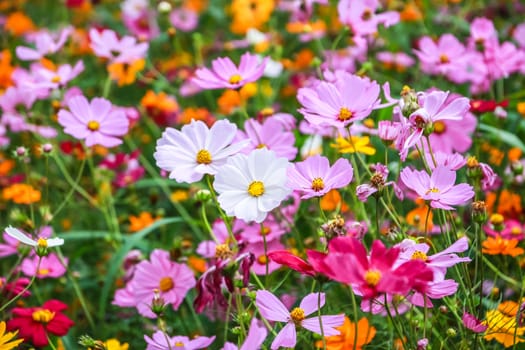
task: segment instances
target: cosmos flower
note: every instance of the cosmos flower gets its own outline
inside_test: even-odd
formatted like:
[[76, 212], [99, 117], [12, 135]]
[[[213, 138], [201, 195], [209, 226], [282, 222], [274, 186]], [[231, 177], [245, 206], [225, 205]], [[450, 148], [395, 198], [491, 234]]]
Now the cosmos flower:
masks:
[[191, 183], [201, 180], [204, 174], [210, 174], [215, 175], [218, 171], [226, 162], [229, 157], [239, 152], [249, 141], [237, 142], [233, 142], [237, 129], [236, 125], [226, 120], [218, 120], [210, 129], [204, 122], [192, 120], [191, 124], [183, 126], [180, 131], [172, 128], [167, 128], [158, 141], [154, 157], [158, 166], [162, 169], [170, 172], [168, 177], [179, 182], [184, 182]]
[[25, 340], [23, 339], [13, 339], [17, 336], [18, 332], [19, 331], [13, 332], [6, 332], [6, 324], [3, 320], [0, 323], [0, 349], [5, 350], [10, 350], [15, 348], [21, 343]]
[[105, 147], [114, 147], [119, 145], [123, 142], [119, 137], [125, 135], [128, 131], [129, 121], [125, 114], [120, 110], [114, 110], [111, 102], [103, 98], [93, 98], [90, 104], [84, 96], [75, 96], [67, 101], [70, 112], [63, 109], [58, 112], [58, 121], [64, 128], [64, 132], [78, 139], [85, 139], [86, 146], [90, 147], [96, 145], [101, 145]]
[[250, 327], [248, 333], [244, 342], [240, 347], [230, 342], [226, 342], [222, 350], [259, 350], [264, 341], [266, 337], [268, 332], [267, 328], [254, 317], [250, 323]]
[[348, 160], [343, 158], [338, 159], [331, 168], [328, 158], [318, 155], [314, 155], [301, 162], [296, 163], [288, 169], [289, 186], [302, 194], [302, 199], [306, 199], [325, 195], [329, 190], [345, 187], [352, 181], [353, 175], [353, 169]]
[[6, 233], [11, 237], [17, 240], [22, 243], [35, 247], [41, 246], [46, 247], [51, 247], [60, 246], [64, 244], [64, 240], [61, 238], [45, 238], [41, 236], [36, 241], [26, 235], [19, 230], [10, 226], [5, 229], [5, 233]]
[[201, 336], [191, 339], [186, 336], [178, 336], [170, 337], [166, 336], [163, 332], [159, 330], [154, 333], [151, 338], [144, 334], [144, 338], [147, 344], [146, 350], [169, 350], [174, 349], [181, 348], [185, 350], [194, 350], [206, 348], [215, 340], [215, 336], [211, 337], [207, 337]]
[[314, 333], [321, 334], [321, 321], [325, 336], [339, 335], [340, 333], [336, 328], [344, 324], [344, 315], [338, 315], [322, 316], [320, 321], [317, 315], [309, 318], [305, 318], [316, 311], [325, 304], [325, 293], [312, 293], [306, 296], [301, 302], [299, 306], [290, 311], [286, 307], [277, 297], [268, 291], [264, 290], [259, 290], [256, 294], [256, 304], [261, 315], [268, 320], [273, 321], [286, 322], [286, 324], [281, 330], [274, 340], [271, 345], [272, 350], [282, 347], [294, 348], [297, 340], [296, 327], [304, 328]]
[[412, 170], [408, 168], [403, 169], [399, 177], [406, 187], [415, 191], [419, 197], [430, 202], [431, 208], [438, 208], [446, 210], [455, 210], [452, 206], [464, 204], [475, 196], [472, 186], [465, 183], [454, 185], [456, 178], [456, 172], [444, 166], [438, 166], [433, 171], [431, 176], [425, 171]]
[[267, 62], [267, 58], [261, 60], [256, 56], [247, 52], [241, 56], [238, 68], [229, 57], [222, 57], [215, 59], [212, 63], [212, 69], [204, 68], [196, 69], [195, 76], [192, 81], [200, 87], [204, 89], [219, 89], [223, 88], [234, 89], [241, 87], [248, 83], [257, 81], [263, 74]]
[[278, 158], [273, 151], [263, 148], [252, 151], [249, 155], [239, 154], [228, 159], [227, 164], [223, 166], [215, 176], [214, 187], [219, 194], [218, 199], [220, 205], [228, 215], [234, 216], [247, 222], [251, 221], [262, 222], [270, 211], [276, 208], [290, 193], [291, 189], [286, 186], [288, 180], [287, 175], [288, 161], [284, 158]]

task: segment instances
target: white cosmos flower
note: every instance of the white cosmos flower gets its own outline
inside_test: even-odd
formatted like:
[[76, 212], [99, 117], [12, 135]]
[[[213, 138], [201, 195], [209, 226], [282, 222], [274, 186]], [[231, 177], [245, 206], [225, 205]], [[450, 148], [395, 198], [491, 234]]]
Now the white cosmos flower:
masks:
[[290, 164], [287, 159], [277, 157], [273, 151], [263, 148], [254, 150], [248, 155], [238, 154], [228, 159], [227, 164], [221, 167], [215, 176], [214, 187], [219, 194], [218, 199], [220, 205], [228, 215], [234, 216], [247, 222], [254, 221], [258, 223], [262, 222], [270, 211], [275, 208], [293, 191], [286, 186], [288, 180], [287, 175], [287, 169]]
[[5, 228], [5, 232], [10, 236], [22, 243], [35, 247], [43, 247], [41, 248], [60, 246], [64, 244], [64, 240], [61, 238], [51, 238], [47, 239], [45, 238], [40, 238], [35, 241], [19, 230], [10, 226]]

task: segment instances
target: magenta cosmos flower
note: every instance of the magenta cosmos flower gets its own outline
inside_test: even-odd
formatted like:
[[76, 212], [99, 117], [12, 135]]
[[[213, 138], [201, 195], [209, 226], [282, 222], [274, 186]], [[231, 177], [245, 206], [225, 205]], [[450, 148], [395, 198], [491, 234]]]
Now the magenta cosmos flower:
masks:
[[219, 168], [224, 165], [229, 157], [239, 152], [249, 142], [247, 141], [232, 143], [236, 134], [237, 128], [235, 124], [225, 120], [216, 121], [210, 129], [204, 122], [192, 120], [191, 124], [183, 126], [181, 131], [171, 128], [167, 128], [158, 141], [154, 157], [158, 166], [162, 169], [170, 172], [169, 178], [174, 179], [179, 182], [184, 182], [191, 183], [201, 180], [204, 174], [216, 174]]
[[293, 189], [302, 193], [302, 199], [322, 196], [331, 190], [341, 188], [346, 186], [351, 182], [353, 175], [353, 169], [347, 159], [339, 158], [331, 168], [328, 160], [325, 156], [315, 155], [301, 162], [295, 163], [293, 167], [288, 168], [288, 176], [289, 180], [288, 185]]
[[423, 200], [430, 201], [431, 208], [438, 208], [448, 210], [453, 210], [453, 205], [461, 205], [473, 198], [474, 194], [473, 187], [465, 183], [455, 185], [456, 176], [456, 172], [444, 166], [438, 166], [433, 171], [431, 176], [425, 171], [419, 171], [406, 168], [400, 173], [400, 178], [407, 188], [414, 190]]
[[263, 74], [268, 58], [264, 58], [262, 63], [257, 56], [247, 52], [241, 56], [239, 67], [236, 66], [230, 58], [226, 57], [217, 58], [212, 63], [212, 69], [202, 68], [196, 70], [195, 76], [192, 80], [195, 84], [204, 89], [218, 89], [223, 88], [236, 89], [248, 83], [258, 80]]
[[308, 122], [315, 125], [332, 126], [343, 128], [356, 121], [365, 119], [380, 102], [379, 98], [380, 88], [378, 84], [374, 81], [344, 72], [339, 72], [334, 82], [321, 81], [310, 87], [305, 87], [298, 90], [297, 98], [303, 107], [299, 110]]
[[[318, 315], [308, 318], [305, 317], [315, 312], [325, 304], [325, 293], [312, 293], [306, 296], [301, 302], [299, 306], [290, 311], [285, 306], [277, 297], [268, 291], [264, 290], [258, 290], [256, 296], [256, 304], [262, 316], [268, 320], [273, 321], [285, 322], [287, 323], [281, 330], [274, 340], [271, 345], [272, 350], [277, 349], [280, 347], [294, 348], [297, 340], [296, 328], [302, 327], [314, 333], [321, 334], [321, 327]], [[341, 326], [344, 322], [344, 314], [338, 315], [321, 316], [323, 331], [325, 336], [339, 335], [341, 333], [335, 327]]]
[[151, 309], [151, 305], [156, 293], [163, 299], [166, 304], [172, 304], [173, 309], [176, 311], [184, 299], [188, 291], [195, 286], [196, 282], [192, 271], [188, 266], [171, 261], [168, 251], [157, 249], [151, 253], [150, 261], [142, 261], [136, 267], [133, 278], [128, 284], [125, 289], [121, 289], [116, 292], [113, 304], [124, 307], [136, 307], [140, 314], [146, 317], [155, 318], [156, 316]]
[[190, 350], [194, 350], [206, 348], [215, 340], [215, 336], [209, 337], [199, 336], [193, 339], [186, 336], [178, 336], [170, 337], [166, 336], [163, 332], [159, 330], [154, 333], [151, 338], [146, 335], [144, 336], [147, 346], [146, 350], [170, 350], [177, 349]]
[[78, 139], [85, 139], [86, 146], [90, 147], [96, 145], [100, 145], [106, 147], [113, 147], [121, 144], [122, 140], [119, 138], [128, 132], [129, 122], [125, 114], [120, 110], [114, 110], [111, 102], [103, 98], [93, 98], [90, 104], [84, 96], [76, 96], [66, 101], [70, 111], [62, 110], [58, 111], [58, 121], [64, 128], [64, 132]]
[[374, 298], [383, 293], [406, 295], [412, 289], [422, 292], [426, 290], [428, 283], [433, 280], [433, 272], [420, 260], [411, 260], [396, 267], [395, 265], [398, 259], [400, 248], [386, 248], [380, 240], [375, 240], [372, 245], [370, 256], [368, 256], [364, 245], [353, 237], [336, 237], [330, 241], [327, 254], [311, 250], [307, 252], [309, 261], [315, 270], [337, 281], [350, 284], [357, 294], [362, 295], [364, 299]]

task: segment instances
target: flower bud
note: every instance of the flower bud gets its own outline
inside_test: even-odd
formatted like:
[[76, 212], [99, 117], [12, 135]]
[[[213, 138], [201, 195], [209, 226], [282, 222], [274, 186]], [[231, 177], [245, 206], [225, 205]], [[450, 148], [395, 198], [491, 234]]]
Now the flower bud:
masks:
[[162, 317], [166, 305], [164, 300], [161, 296], [160, 298], [159, 290], [155, 289], [154, 292], [154, 296], [150, 307], [152, 312], [158, 317]]
[[172, 8], [171, 4], [167, 1], [162, 1], [158, 4], [157, 9], [159, 12], [160, 13], [165, 14], [171, 12]]
[[487, 219], [487, 216], [486, 205], [484, 201], [476, 201], [472, 203], [472, 215], [474, 222], [475, 222], [481, 225], [485, 223]]
[[211, 200], [212, 198], [211, 192], [210, 191], [205, 189], [201, 189], [195, 194], [195, 198], [197, 201], [205, 203]]
[[457, 334], [456, 330], [452, 328], [448, 328], [446, 332], [447, 336], [451, 337], [455, 337]]
[[524, 168], [523, 163], [522, 163], [519, 161], [513, 161], [510, 166], [512, 171], [515, 176], [522, 175], [524, 170]]
[[494, 230], [498, 231], [498, 232], [502, 231], [504, 227], [503, 222], [504, 224], [504, 219], [503, 215], [496, 213], [495, 213], [490, 216], [490, 222], [493, 226]]

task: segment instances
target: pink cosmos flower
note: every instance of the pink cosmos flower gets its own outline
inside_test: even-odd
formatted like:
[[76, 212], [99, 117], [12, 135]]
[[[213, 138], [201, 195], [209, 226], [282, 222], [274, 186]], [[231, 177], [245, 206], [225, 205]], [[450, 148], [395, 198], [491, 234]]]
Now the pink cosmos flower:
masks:
[[126, 63], [130, 63], [138, 59], [144, 58], [147, 52], [149, 46], [147, 42], [141, 43], [137, 43], [136, 38], [129, 36], [125, 36], [120, 39], [118, 38], [116, 33], [112, 30], [106, 29], [101, 32], [93, 28], [89, 31], [90, 45], [96, 56], [100, 57], [107, 58], [112, 62]]
[[315, 155], [301, 162], [295, 163], [292, 167], [288, 168], [288, 186], [302, 194], [302, 199], [306, 199], [310, 198], [323, 196], [331, 190], [341, 188], [346, 186], [352, 181], [353, 175], [353, 169], [347, 159], [342, 158], [338, 159], [334, 165], [330, 167], [328, 158], [319, 155]]
[[488, 224], [483, 227], [485, 232], [492, 237], [496, 237], [500, 236], [505, 239], [509, 240], [512, 239], [516, 239], [520, 241], [525, 238], [525, 225], [519, 221], [514, 219], [507, 219], [503, 222], [503, 226], [501, 230], [495, 230], [492, 224]]
[[450, 92], [437, 91], [433, 91], [429, 93], [423, 93], [419, 98], [421, 107], [409, 115], [408, 120], [412, 128], [412, 132], [405, 141], [404, 148], [408, 149], [415, 145], [421, 138], [426, 129], [433, 126], [437, 122], [441, 122], [444, 120], [461, 120], [470, 108], [469, 100], [463, 97], [459, 97], [449, 101], [446, 100]]
[[240, 241], [248, 243], [254, 243], [263, 242], [264, 240], [269, 241], [277, 240], [289, 231], [289, 229], [286, 225], [286, 223], [278, 221], [274, 215], [270, 213], [262, 224], [252, 223], [246, 223], [240, 220], [236, 221], [233, 227], [234, 233], [239, 232]]
[[195, 75], [192, 81], [200, 87], [204, 89], [220, 89], [222, 88], [235, 89], [257, 80], [263, 75], [268, 58], [266, 58], [261, 62], [257, 55], [253, 55], [247, 52], [241, 56], [239, 67], [236, 67], [229, 57], [218, 58], [212, 61], [212, 69], [200, 68], [196, 70]]
[[139, 313], [145, 317], [156, 318], [150, 307], [155, 294], [154, 290], [158, 291], [160, 298], [164, 299], [166, 304], [172, 304], [173, 309], [177, 310], [184, 299], [188, 291], [195, 286], [196, 282], [192, 271], [188, 266], [171, 261], [169, 252], [157, 249], [151, 253], [150, 260], [143, 261], [136, 265], [135, 271], [132, 279], [124, 289], [117, 290], [113, 304], [123, 307], [136, 307]]
[[194, 350], [206, 348], [215, 340], [215, 336], [209, 337], [201, 336], [191, 339], [186, 336], [181, 336], [167, 337], [163, 332], [159, 330], [154, 333], [151, 338], [144, 334], [144, 338], [147, 344], [146, 350], [170, 350], [179, 348], [186, 350]]
[[419, 49], [414, 51], [414, 52], [421, 62], [423, 71], [432, 74], [439, 74], [446, 75], [455, 69], [457, 62], [463, 59], [466, 49], [454, 35], [450, 34], [443, 34], [436, 43], [432, 38], [426, 36], [420, 39], [418, 45]]
[[278, 157], [283, 157], [289, 160], [295, 159], [298, 149], [294, 147], [295, 137], [291, 131], [285, 131], [282, 122], [277, 119], [269, 118], [261, 124], [257, 120], [251, 119], [247, 120], [244, 125], [245, 132], [239, 131], [238, 135], [240, 139], [250, 140], [243, 152], [247, 154], [251, 152], [252, 150], [264, 147], [275, 152]]
[[[64, 257], [64, 265], [55, 253], [49, 253], [48, 255], [41, 258], [35, 255], [31, 257], [26, 258], [22, 261], [21, 266], [22, 271], [25, 275], [30, 277], [35, 276], [40, 279], [47, 278], [58, 278], [64, 275], [66, 271], [66, 267], [68, 263], [68, 259]], [[40, 259], [40, 265], [37, 263]]]
[[[439, 151], [431, 153], [425, 151], [425, 158], [430, 169], [433, 170], [438, 166], [445, 166], [451, 170], [456, 171], [463, 167], [468, 161], [459, 153], [446, 153]], [[433, 164], [435, 160], [436, 164]]]
[[488, 327], [488, 326], [479, 320], [474, 316], [466, 312], [464, 312], [462, 318], [463, 323], [466, 328], [476, 333], [482, 333], [486, 331]]
[[525, 22], [523, 22], [516, 26], [514, 30], [513, 31], [512, 37], [518, 44], [522, 49], [525, 48]]
[[298, 90], [297, 98], [302, 106], [299, 110], [308, 122], [315, 125], [332, 126], [340, 128], [346, 127], [353, 122], [365, 119], [379, 104], [380, 86], [374, 81], [344, 72], [339, 72], [336, 76], [335, 82], [320, 81], [310, 87], [305, 87]]
[[35, 44], [35, 49], [23, 46], [18, 46], [16, 49], [16, 53], [18, 58], [25, 61], [33, 61], [38, 60], [47, 55], [55, 53], [59, 51], [65, 43], [69, 36], [73, 30], [73, 28], [69, 26], [60, 31], [55, 40], [54, 35], [46, 31], [42, 31], [33, 35], [32, 40]]
[[382, 24], [386, 27], [396, 24], [400, 19], [399, 13], [395, 11], [390, 11], [379, 14], [375, 12], [379, 9], [380, 3], [378, 0], [363, 0], [359, 1], [345, 0], [340, 0], [338, 4], [338, 12], [341, 23], [348, 25], [356, 35], [367, 35], [376, 33], [378, 30], [378, 25]]
[[286, 186], [287, 180], [286, 172], [289, 164], [285, 158], [278, 158], [273, 151], [263, 148], [252, 151], [249, 155], [238, 154], [228, 159], [227, 164], [221, 167], [215, 177], [214, 188], [219, 193], [218, 200], [220, 205], [228, 215], [236, 217], [247, 222], [254, 221], [258, 223], [264, 221], [270, 211], [276, 208], [290, 193], [291, 189]]
[[456, 172], [444, 166], [438, 166], [433, 171], [431, 176], [425, 171], [412, 170], [406, 167], [400, 174], [400, 178], [406, 187], [413, 190], [423, 199], [430, 201], [431, 208], [438, 208], [448, 210], [455, 210], [452, 206], [464, 204], [475, 196], [472, 186], [465, 183], [454, 185], [456, 178]]
[[250, 327], [248, 333], [244, 342], [240, 347], [230, 342], [226, 342], [221, 350], [259, 350], [264, 342], [265, 339], [268, 333], [268, 331], [266, 327], [254, 317], [250, 323]]
[[67, 101], [70, 112], [62, 109], [58, 113], [58, 121], [64, 128], [64, 132], [78, 139], [85, 139], [86, 146], [90, 147], [96, 145], [101, 145], [107, 147], [113, 147], [121, 144], [122, 140], [117, 137], [125, 135], [128, 131], [129, 122], [125, 114], [121, 111], [113, 111], [111, 102], [103, 98], [93, 98], [90, 104], [84, 96], [76, 96]]
[[396, 263], [400, 252], [399, 248], [386, 248], [380, 240], [375, 240], [372, 244], [370, 256], [368, 256], [364, 245], [356, 239], [351, 237], [336, 237], [331, 240], [326, 254], [314, 251], [307, 251], [308, 258], [315, 270], [337, 281], [350, 284], [355, 291], [365, 299], [374, 298], [383, 293], [406, 295], [412, 289], [421, 292], [426, 292], [428, 282], [433, 281], [433, 273], [422, 261], [418, 260], [407, 261], [397, 266]]
[[316, 311], [325, 304], [325, 293], [312, 293], [306, 296], [301, 302], [299, 306], [295, 308], [290, 312], [280, 300], [274, 295], [268, 291], [264, 290], [259, 290], [256, 294], [256, 304], [261, 315], [269, 321], [287, 322], [271, 344], [271, 350], [277, 349], [280, 347], [294, 348], [297, 342], [296, 327], [301, 327], [318, 334], [321, 334], [321, 322], [325, 336], [339, 335], [341, 333], [335, 327], [341, 326], [344, 322], [344, 314], [338, 315], [321, 316], [321, 321], [317, 315], [307, 318], [306, 317]]
[[249, 141], [233, 142], [237, 129], [236, 125], [226, 120], [218, 120], [210, 129], [204, 122], [192, 120], [191, 124], [183, 126], [180, 131], [168, 127], [157, 142], [156, 152], [154, 154], [157, 166], [162, 169], [170, 172], [169, 177], [179, 182], [191, 183], [201, 180], [204, 174], [217, 174], [218, 170], [226, 163], [227, 159], [245, 147]]
[[83, 61], [79, 60], [74, 66], [67, 64], [60, 65], [56, 70], [51, 70], [44, 67], [37, 70], [34, 75], [36, 79], [39, 83], [48, 84], [52, 89], [56, 89], [60, 87], [65, 87], [69, 82], [75, 78], [84, 70], [84, 66]]
[[199, 18], [198, 13], [190, 9], [185, 8], [183, 7], [174, 9], [169, 16], [170, 22], [173, 26], [175, 28], [184, 32], [189, 32], [194, 30], [198, 25]]
[[359, 200], [363, 202], [367, 201], [368, 197], [382, 191], [386, 186], [391, 185], [395, 186], [395, 183], [392, 181], [388, 182], [386, 181], [389, 173], [388, 167], [380, 163], [375, 164], [371, 166], [371, 167], [374, 172], [371, 177], [369, 183], [362, 184], [356, 187], [356, 193]]
[[449, 154], [455, 152], [454, 151], [463, 153], [469, 150], [472, 144], [472, 140], [471, 135], [475, 130], [477, 123], [476, 117], [472, 113], [467, 112], [458, 120], [442, 120], [434, 122], [433, 132], [429, 136], [433, 152], [440, 151]]
[[140, 164], [139, 160], [140, 150], [136, 150], [129, 154], [124, 153], [108, 154], [99, 165], [99, 167], [112, 170], [114, 171], [115, 176], [112, 184], [118, 188], [126, 187], [139, 180], [144, 176], [145, 170]]

